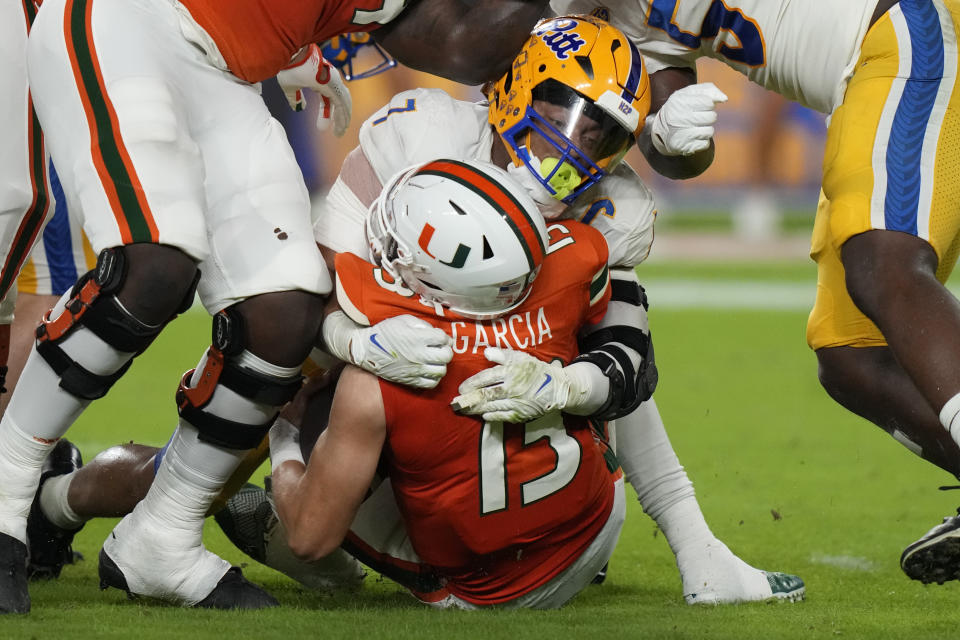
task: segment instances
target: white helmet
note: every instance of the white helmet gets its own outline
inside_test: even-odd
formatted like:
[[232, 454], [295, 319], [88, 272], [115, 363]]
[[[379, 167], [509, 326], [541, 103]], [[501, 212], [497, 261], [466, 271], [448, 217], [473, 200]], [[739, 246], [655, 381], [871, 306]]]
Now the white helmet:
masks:
[[502, 170], [489, 163], [474, 161], [466, 162], [442, 159], [402, 171], [388, 182], [377, 201], [372, 205], [366, 228], [371, 250], [383, 269], [429, 303], [437, 303], [460, 315], [474, 319], [484, 319], [504, 314], [517, 306], [526, 298], [546, 254], [547, 233], [543, 217], [526, 191]]

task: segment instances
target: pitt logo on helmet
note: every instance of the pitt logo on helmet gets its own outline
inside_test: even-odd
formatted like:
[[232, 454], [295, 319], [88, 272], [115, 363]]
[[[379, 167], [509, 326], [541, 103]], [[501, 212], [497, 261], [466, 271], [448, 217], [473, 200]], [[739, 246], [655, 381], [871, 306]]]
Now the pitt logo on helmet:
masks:
[[576, 20], [564, 19], [558, 19], [547, 23], [535, 32], [560, 60], [566, 60], [569, 54], [578, 52], [587, 42], [575, 32], [571, 32], [577, 25]]

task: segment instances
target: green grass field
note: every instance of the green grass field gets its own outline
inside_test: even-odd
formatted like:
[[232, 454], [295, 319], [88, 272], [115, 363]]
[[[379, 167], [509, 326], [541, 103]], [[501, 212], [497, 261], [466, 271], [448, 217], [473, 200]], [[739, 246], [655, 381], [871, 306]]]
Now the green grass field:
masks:
[[[906, 451], [881, 431], [835, 406], [817, 384], [815, 359], [804, 343], [805, 311], [657, 308], [654, 299], [651, 314], [661, 381], [656, 397], [677, 451], [696, 487], [704, 511], [715, 533], [743, 558], [758, 567], [797, 573], [807, 581], [807, 602], [712, 608], [689, 607], [683, 602], [678, 575], [666, 542], [632, 498], [626, 525], [605, 585], [591, 587], [558, 612], [438, 612], [425, 609], [391, 583], [371, 574], [359, 594], [327, 595], [304, 592], [280, 574], [251, 563], [244, 571], [279, 597], [283, 607], [271, 611], [242, 613], [198, 611], [128, 601], [121, 592], [97, 590], [96, 556], [114, 521], [90, 522], [74, 544], [87, 560], [65, 569], [60, 581], [32, 586], [33, 611], [29, 616], [0, 618], [0, 638], [292, 638], [297, 637], [428, 638], [572, 638], [587, 637], [672, 638], [946, 638], [960, 636], [959, 585], [925, 586], [908, 580], [897, 567], [901, 549], [957, 507], [960, 494], [936, 491], [951, 479]], [[209, 338], [209, 321], [194, 311], [177, 320], [104, 401], [92, 407], [69, 433], [89, 458], [105, 446], [131, 440], [154, 444], [164, 443], [175, 422], [173, 395], [180, 373], [194, 364]], [[661, 264], [642, 272], [652, 282], [681, 278], [813, 282], [809, 264], [675, 267]], [[206, 543], [234, 563], [248, 563], [210, 523]]]

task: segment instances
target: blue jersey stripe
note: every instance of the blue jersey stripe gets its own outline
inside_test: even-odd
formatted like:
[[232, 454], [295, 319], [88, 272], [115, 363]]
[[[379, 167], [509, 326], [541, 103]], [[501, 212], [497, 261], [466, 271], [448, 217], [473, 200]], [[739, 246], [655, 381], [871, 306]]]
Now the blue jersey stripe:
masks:
[[938, 11], [929, 0], [901, 0], [899, 5], [907, 24], [912, 52], [911, 69], [893, 120], [886, 155], [887, 182], [884, 213], [886, 229], [917, 234], [917, 220], [921, 181], [922, 140], [936, 99], [944, 69], [944, 50]]
[[53, 194], [55, 201], [55, 212], [45, 228], [42, 237], [51, 279], [52, 295], [60, 295], [72, 287], [79, 275], [77, 271], [74, 259], [72, 240], [66, 201], [59, 179], [51, 162], [49, 169]]

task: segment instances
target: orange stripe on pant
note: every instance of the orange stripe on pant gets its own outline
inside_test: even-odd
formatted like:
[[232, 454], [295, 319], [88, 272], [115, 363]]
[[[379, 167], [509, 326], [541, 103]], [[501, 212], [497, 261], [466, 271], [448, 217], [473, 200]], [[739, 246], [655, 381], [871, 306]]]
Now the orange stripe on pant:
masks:
[[120, 133], [117, 115], [107, 92], [92, 36], [92, 2], [88, 0], [67, 0], [65, 7], [64, 36], [78, 90], [86, 115], [90, 132], [92, 160], [118, 225], [123, 243], [146, 242], [159, 242], [159, 234], [143, 189]]

